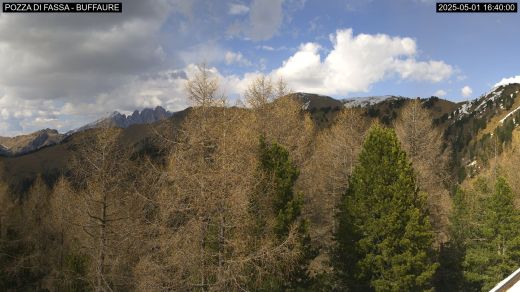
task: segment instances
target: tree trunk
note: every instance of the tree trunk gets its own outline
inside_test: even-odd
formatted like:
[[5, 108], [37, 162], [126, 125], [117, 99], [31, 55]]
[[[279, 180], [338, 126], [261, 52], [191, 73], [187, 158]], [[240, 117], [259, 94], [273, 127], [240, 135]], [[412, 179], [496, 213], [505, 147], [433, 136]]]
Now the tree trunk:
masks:
[[97, 280], [97, 284], [96, 291], [102, 291], [106, 290], [101, 288], [106, 285], [104, 279], [104, 272], [105, 256], [106, 230], [105, 232], [106, 224], [106, 212], [107, 206], [106, 195], [104, 195], [103, 198], [102, 214], [100, 228], [99, 248], [98, 255]]

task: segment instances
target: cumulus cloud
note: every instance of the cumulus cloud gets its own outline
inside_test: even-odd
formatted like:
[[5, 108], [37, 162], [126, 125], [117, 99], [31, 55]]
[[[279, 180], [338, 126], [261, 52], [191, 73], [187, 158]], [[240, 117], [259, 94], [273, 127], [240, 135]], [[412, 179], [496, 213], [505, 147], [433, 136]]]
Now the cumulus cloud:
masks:
[[520, 83], [520, 75], [516, 76], [507, 78], [503, 78], [500, 82], [496, 83], [494, 87], [497, 87], [502, 85], [506, 85], [514, 83]]
[[[86, 14], [35, 15], [7, 14], [0, 14], [0, 104], [2, 125], [0, 135], [12, 135], [37, 130], [44, 127], [50, 127], [67, 130], [88, 121], [89, 112], [96, 112], [94, 118], [98, 118], [100, 113], [108, 109], [102, 101], [113, 92], [117, 92], [129, 84], [133, 83], [135, 79], [160, 69], [167, 57], [159, 37], [161, 27], [166, 20], [171, 10], [176, 8], [170, 0], [125, 0], [124, 5], [125, 13], [118, 15]], [[69, 108], [71, 104], [83, 110], [78, 116], [68, 116], [63, 110]], [[128, 104], [126, 97], [113, 99]]]
[[150, 37], [158, 31], [167, 14], [169, 4], [162, 0], [150, 5], [149, 1], [125, 1], [125, 15], [108, 16], [104, 15], [32, 15], [0, 14], [0, 78], [0, 84], [9, 95], [26, 99], [35, 99], [42, 98], [51, 99], [69, 97], [81, 98], [110, 90], [125, 82], [128, 77], [149, 70], [163, 61], [165, 56], [163, 49], [157, 40]]
[[463, 97], [470, 97], [472, 95], [473, 91], [470, 86], [465, 86], [461, 89], [461, 93]]
[[225, 58], [226, 64], [230, 65], [233, 64], [237, 64], [241, 66], [251, 66], [252, 64], [249, 60], [242, 55], [242, 53], [238, 52], [227, 51], [225, 55]]
[[35, 99], [31, 100], [23, 100], [6, 95], [0, 97], [0, 131], [0, 136], [19, 134], [24, 132], [28, 129], [38, 129], [50, 127], [56, 128], [60, 127], [64, 122], [58, 120], [59, 110], [55, 105], [55, 101], [48, 101]]
[[454, 70], [451, 66], [441, 61], [417, 61], [417, 46], [415, 40], [405, 37], [393, 37], [383, 34], [364, 34], [354, 35], [352, 29], [339, 30], [329, 37], [334, 47], [322, 58], [322, 45], [315, 43], [302, 44], [297, 52], [284, 62], [281, 67], [273, 71], [273, 76], [283, 76], [295, 89], [300, 90], [332, 95], [345, 94], [352, 92], [367, 92], [372, 84], [393, 76], [406, 80], [437, 82], [450, 78]]
[[434, 94], [434, 96], [441, 97], [443, 97], [447, 95], [447, 92], [445, 90], [439, 89], [441, 90], [437, 90]]
[[11, 136], [34, 131], [43, 128], [53, 128], [63, 132], [76, 128], [110, 113], [116, 110], [125, 113], [130, 113], [137, 108], [149, 108], [157, 106], [162, 106], [173, 111], [181, 110], [187, 107], [184, 91], [184, 83], [189, 76], [187, 70], [167, 70], [135, 77], [111, 92], [100, 94], [91, 99], [80, 100], [60, 99], [49, 100], [37, 99], [21, 99], [6, 95], [0, 98], [0, 123], [4, 123], [0, 130], [0, 136]]
[[249, 7], [243, 4], [235, 3], [230, 3], [229, 5], [229, 9], [228, 14], [233, 15], [241, 15], [246, 14], [250, 11]]
[[[251, 41], [268, 40], [278, 33], [283, 23], [288, 23], [292, 9], [302, 8], [306, 1], [294, 0], [254, 0], [246, 5], [236, 0], [217, 2], [206, 0], [124, 0], [125, 13], [118, 15], [91, 14], [65, 15], [61, 14], [43, 15], [0, 14], [0, 136], [13, 135], [49, 127], [64, 131], [80, 126], [114, 110], [130, 112], [136, 109], [160, 105], [171, 110], [179, 110], [187, 106], [184, 96], [184, 81], [193, 73], [194, 64], [206, 61], [210, 66], [226, 64], [265, 70], [265, 59], [249, 60], [235, 48], [224, 47], [222, 42], [228, 35], [215, 33], [225, 30], [232, 23], [237, 24], [235, 33]], [[352, 30], [340, 30], [331, 36], [332, 48], [326, 43], [305, 43], [269, 74], [273, 79], [283, 76], [293, 89], [333, 95], [370, 90], [370, 85], [389, 78], [435, 82], [443, 80], [452, 74], [453, 68], [441, 61], [419, 60], [417, 45], [413, 39], [383, 35], [352, 34]], [[222, 90], [233, 96], [241, 94], [259, 73], [251, 71], [237, 76], [225, 68], [226, 75], [212, 67], [212, 72], [221, 80]], [[270, 51], [290, 51], [279, 44], [271, 47], [261, 42], [254, 45], [259, 49]]]

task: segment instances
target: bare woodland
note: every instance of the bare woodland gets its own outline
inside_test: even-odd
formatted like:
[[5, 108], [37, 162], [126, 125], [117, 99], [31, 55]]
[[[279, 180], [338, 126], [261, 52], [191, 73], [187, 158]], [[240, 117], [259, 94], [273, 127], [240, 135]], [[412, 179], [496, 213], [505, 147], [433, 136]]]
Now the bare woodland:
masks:
[[415, 100], [410, 102], [402, 109], [401, 114], [395, 124], [396, 132], [404, 149], [407, 153], [417, 174], [418, 184], [421, 190], [427, 193], [428, 197], [428, 206], [430, 214], [430, 219], [433, 226], [437, 233], [436, 241], [439, 243], [446, 242], [448, 238], [448, 227], [449, 223], [447, 220], [451, 205], [448, 187], [453, 184], [449, 170], [449, 159], [450, 149], [443, 145], [442, 133], [432, 125], [432, 119], [427, 110], [422, 107], [420, 100]]
[[[283, 80], [275, 80], [262, 76], [253, 81], [243, 95], [247, 108], [229, 107], [216, 79], [205, 66], [200, 66], [196, 75], [186, 83], [186, 92], [193, 106], [182, 123], [175, 128], [175, 133], [156, 136], [158, 143], [167, 155], [163, 164], [138, 154], [118, 142], [120, 130], [108, 127], [94, 130], [87, 146], [81, 148], [71, 165], [71, 172], [63, 175], [51, 189], [40, 179], [35, 181], [26, 198], [15, 199], [8, 194], [6, 187], [0, 185], [0, 241], [4, 255], [0, 258], [10, 268], [2, 270], [1, 282], [22, 286], [30, 273], [31, 289], [48, 289], [52, 291], [222, 291], [292, 290], [285, 284], [301, 270], [307, 277], [314, 278], [332, 273], [338, 210], [342, 195], [346, 192], [371, 121], [356, 109], [342, 109], [330, 127], [318, 131], [308, 113], [302, 110], [302, 103], [287, 97], [290, 91]], [[419, 191], [427, 195], [427, 204], [437, 247], [448, 240], [449, 214], [451, 207], [448, 155], [450, 151], [420, 101], [410, 101], [403, 109], [394, 126], [398, 137], [415, 171]], [[287, 150], [295, 182], [287, 187], [296, 202], [301, 196], [303, 203], [301, 213], [288, 221], [287, 232], [277, 232], [281, 211], [275, 208], [276, 175], [261, 169], [260, 143]], [[307, 239], [315, 251], [311, 259], [303, 265], [307, 255]], [[504, 166], [517, 172], [517, 159]]]

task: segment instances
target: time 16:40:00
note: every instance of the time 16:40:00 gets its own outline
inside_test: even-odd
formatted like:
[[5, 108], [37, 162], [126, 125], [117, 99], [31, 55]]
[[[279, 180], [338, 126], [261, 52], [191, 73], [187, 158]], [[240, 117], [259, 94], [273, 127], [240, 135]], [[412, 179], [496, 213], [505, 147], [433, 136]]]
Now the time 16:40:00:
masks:
[[437, 12], [517, 12], [517, 3], [499, 3], [493, 2], [495, 3], [437, 3], [436, 8]]

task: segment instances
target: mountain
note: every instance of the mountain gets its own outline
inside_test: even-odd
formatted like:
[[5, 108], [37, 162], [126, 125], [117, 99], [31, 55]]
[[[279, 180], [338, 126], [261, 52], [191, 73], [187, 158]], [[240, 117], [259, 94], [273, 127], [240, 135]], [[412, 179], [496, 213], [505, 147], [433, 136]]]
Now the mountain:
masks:
[[116, 111], [104, 118], [98, 120], [94, 122], [81, 127], [68, 133], [69, 134], [82, 131], [93, 128], [98, 128], [104, 126], [116, 127], [121, 128], [126, 128], [132, 125], [141, 124], [149, 124], [172, 117], [173, 113], [166, 110], [160, 106], [158, 106], [154, 109], [148, 108], [144, 109], [140, 112], [136, 109], [131, 115], [121, 114], [120, 112]]
[[56, 130], [52, 129], [45, 129], [26, 135], [22, 135], [14, 137], [0, 137], [0, 155], [6, 156], [10, 156], [23, 154], [35, 151], [41, 148], [59, 143], [65, 138], [65, 135], [61, 134]]
[[[88, 147], [88, 142], [97, 128], [105, 123], [121, 128], [121, 143], [134, 148], [136, 152], [153, 152], [157, 144], [165, 143], [162, 139], [175, 132], [175, 127], [179, 125], [190, 110], [189, 108], [181, 112], [171, 113], [159, 107], [154, 109], [146, 109], [140, 112], [136, 111], [130, 115], [116, 113], [62, 136], [60, 143], [47, 147], [52, 141], [41, 143], [42, 149], [37, 146], [29, 149], [41, 149], [24, 155], [0, 158], [0, 172], [9, 173], [9, 184], [20, 190], [38, 174], [51, 179], [57, 174], [67, 170], [69, 162], [79, 147]], [[452, 148], [454, 165], [464, 173], [467, 165], [481, 152], [478, 142], [485, 132], [492, 132], [504, 117], [508, 116], [504, 125], [520, 111], [511, 114], [520, 104], [520, 99], [516, 98], [520, 89], [520, 84], [516, 84], [494, 89], [474, 101], [457, 103], [434, 97], [420, 99], [423, 105], [431, 114], [434, 123], [444, 134], [446, 145]], [[398, 118], [404, 105], [412, 99], [403, 97], [391, 96], [363, 98], [359, 101], [339, 100], [323, 95], [299, 92], [288, 96], [296, 99], [302, 103], [302, 108], [309, 112], [319, 130], [329, 127], [343, 108], [350, 108], [360, 114], [389, 126]], [[0, 138], [0, 153], [11, 150], [12, 145], [5, 142], [7, 138]], [[30, 139], [24, 140], [31, 145], [38, 145], [39, 135], [32, 133]], [[39, 132], [50, 131], [56, 135], [57, 131], [43, 130]], [[15, 138], [22, 144], [20, 137]]]
[[387, 101], [394, 100], [405, 99], [404, 97], [388, 95], [384, 95], [386, 96], [377, 96], [359, 97], [355, 97], [344, 99], [342, 100], [345, 106], [349, 108], [354, 107], [367, 107], [372, 105], [376, 105], [382, 102]]
[[127, 116], [116, 111], [107, 117], [103, 118], [74, 130], [70, 131], [65, 134], [60, 134], [57, 130], [51, 129], [45, 129], [30, 134], [13, 137], [0, 137], [0, 156], [14, 156], [26, 154], [37, 150], [41, 148], [60, 143], [67, 137], [76, 133], [90, 129], [97, 128], [107, 125], [111, 127], [127, 128], [133, 125], [150, 124], [170, 118], [175, 114], [159, 106], [154, 109], [147, 108], [140, 111], [134, 111], [133, 114]]
[[339, 109], [343, 107], [343, 103], [340, 101], [328, 96], [321, 95], [309, 93], [298, 92], [290, 95], [294, 96], [298, 100], [303, 104], [303, 108], [310, 111], [314, 110], [318, 110], [327, 108], [332, 109]]
[[[21, 155], [4, 155], [8, 157], [0, 157], [0, 179], [5, 180], [16, 193], [21, 193], [27, 190], [33, 180], [38, 176], [42, 176], [46, 181], [51, 182], [55, 180], [59, 175], [65, 173], [70, 170], [70, 162], [80, 149], [89, 146], [98, 129], [93, 128], [68, 134], [58, 143]], [[185, 110], [173, 113], [172, 117], [149, 124], [134, 124], [126, 128], [119, 128], [120, 133], [118, 141], [121, 145], [127, 146], [133, 149], [137, 153], [148, 154], [158, 156], [165, 141], [170, 140], [172, 135], [176, 132], [176, 127], [180, 125], [191, 108]], [[10, 174], [4, 176], [1, 174]]]
[[293, 98], [302, 104], [302, 108], [310, 113], [312, 118], [315, 123], [319, 128], [323, 128], [329, 126], [334, 119], [337, 113], [344, 107], [341, 101], [328, 96], [321, 95], [309, 93], [297, 92], [298, 93], [289, 94], [288, 98]]
[[[3, 145], [0, 145], [0, 156], [5, 156], [9, 155], [9, 151], [7, 147]], [[1, 136], [0, 138], [1, 140]]]
[[513, 132], [520, 124], [520, 84], [515, 83], [496, 87], [474, 100], [461, 103], [455, 110], [448, 115], [443, 117], [444, 121], [447, 125], [445, 133], [445, 137], [448, 143], [453, 147], [455, 157], [454, 161], [460, 163], [459, 168], [461, 177], [468, 175], [476, 175], [480, 169], [487, 166], [489, 161], [495, 154], [500, 155], [504, 148], [508, 146], [512, 140]]
[[451, 117], [457, 120], [461, 120], [465, 118], [471, 118], [475, 117], [480, 118], [486, 118], [488, 119], [493, 115], [502, 113], [511, 109], [520, 90], [520, 84], [511, 84], [507, 85], [502, 85], [494, 88], [489, 92], [485, 93], [475, 100], [465, 102], [453, 113]]

